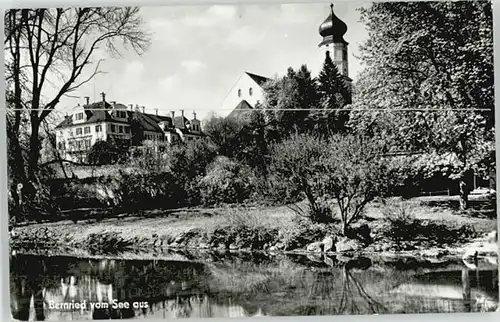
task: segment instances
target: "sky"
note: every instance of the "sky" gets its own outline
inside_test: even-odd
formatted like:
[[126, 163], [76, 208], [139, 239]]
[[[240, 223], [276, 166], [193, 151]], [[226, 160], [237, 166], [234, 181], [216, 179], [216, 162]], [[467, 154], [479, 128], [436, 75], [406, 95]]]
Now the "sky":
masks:
[[[106, 92], [106, 101], [115, 101], [127, 105], [131, 104], [145, 106], [146, 112], [169, 115], [169, 111], [184, 109], [188, 116], [195, 110], [201, 119], [214, 112], [219, 115], [226, 115], [231, 111], [223, 111], [220, 107], [227, 94], [240, 75], [246, 71], [268, 77], [284, 75], [288, 67], [298, 68], [304, 63], [317, 75], [324, 58], [318, 46], [322, 39], [318, 32], [319, 25], [326, 19], [330, 11], [329, 2], [313, 4], [258, 4], [236, 5], [143, 7], [140, 12], [146, 30], [152, 34], [152, 42], [147, 52], [140, 56], [131, 51], [124, 52], [120, 58], [107, 57], [101, 65], [104, 74], [100, 74], [91, 82], [71, 94], [80, 98], [63, 98], [58, 108], [63, 114], [78, 104], [84, 104], [84, 96], [89, 96], [91, 101], [100, 100], [99, 92]], [[361, 68], [357, 55], [359, 45], [366, 39], [367, 33], [364, 26], [359, 21], [359, 13], [356, 9], [368, 3], [354, 2], [334, 5], [334, 13], [347, 24], [348, 28], [345, 38], [349, 45], [349, 76], [355, 80]]]

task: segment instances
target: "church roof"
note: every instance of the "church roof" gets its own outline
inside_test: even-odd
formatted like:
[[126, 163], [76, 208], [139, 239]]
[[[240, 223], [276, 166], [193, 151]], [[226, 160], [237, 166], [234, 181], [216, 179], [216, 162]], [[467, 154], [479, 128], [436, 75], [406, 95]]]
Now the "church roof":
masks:
[[177, 128], [181, 128], [179, 129], [185, 128], [185, 125], [191, 122], [185, 117], [183, 116], [177, 116], [175, 117], [174, 118], [174, 126]]
[[270, 80], [269, 78], [255, 74], [247, 72], [244, 72], [249, 76], [260, 86], [261, 86], [266, 82]]
[[247, 119], [251, 115], [253, 108], [246, 100], [242, 100], [231, 112], [228, 116], [228, 118], [235, 118], [239, 120], [243, 120]]
[[341, 42], [346, 43], [343, 37], [347, 31], [347, 25], [334, 14], [333, 9], [333, 4], [330, 6], [331, 10], [330, 14], [320, 26], [318, 31], [323, 38], [323, 43], [329, 40], [335, 42]]

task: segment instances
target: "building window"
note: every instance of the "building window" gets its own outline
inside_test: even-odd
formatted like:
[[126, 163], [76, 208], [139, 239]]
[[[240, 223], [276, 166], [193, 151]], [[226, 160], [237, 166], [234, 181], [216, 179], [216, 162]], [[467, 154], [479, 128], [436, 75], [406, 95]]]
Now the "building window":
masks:
[[95, 131], [98, 132], [102, 132], [102, 125], [96, 125], [95, 127]]
[[123, 133], [123, 126], [120, 126], [118, 127], [119, 133]]
[[92, 131], [90, 131], [90, 127], [84, 127], [84, 134], [88, 134]]
[[76, 135], [82, 135], [82, 128], [77, 128], [76, 131]]
[[115, 125], [113, 124], [111, 124], [110, 130], [113, 134], [115, 131]]
[[91, 140], [89, 139], [84, 141], [85, 147], [85, 149], [90, 149], [91, 145]]
[[238, 89], [238, 97], [241, 97], [241, 89]]
[[249, 88], [249, 95], [252, 96], [253, 94], [253, 89], [251, 88]]
[[128, 133], [126, 134], [130, 133], [130, 128], [128, 127], [123, 128], [125, 129], [125, 133]]
[[83, 120], [84, 118], [84, 113], [82, 112], [83, 113], [79, 113], [75, 114], [75, 119], [78, 120]]

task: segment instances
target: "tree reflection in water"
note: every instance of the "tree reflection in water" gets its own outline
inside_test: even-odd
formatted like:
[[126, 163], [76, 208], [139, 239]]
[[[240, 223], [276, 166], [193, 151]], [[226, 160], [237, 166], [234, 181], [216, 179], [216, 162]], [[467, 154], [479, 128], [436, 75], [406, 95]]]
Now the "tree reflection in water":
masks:
[[366, 314], [385, 313], [389, 311], [385, 305], [375, 299], [366, 289], [360, 279], [363, 275], [357, 275], [352, 272], [357, 271], [367, 270], [371, 265], [370, 259], [364, 258], [354, 259], [340, 265], [329, 257], [328, 262], [331, 266], [334, 262], [336, 266], [330, 270], [319, 272], [313, 275], [313, 279], [308, 283], [307, 302], [311, 303], [302, 307], [303, 311], [296, 313], [311, 315], [329, 315], [352, 314]]
[[[364, 314], [369, 313], [373, 314], [380, 313], [387, 313], [389, 310], [382, 304], [379, 301], [375, 300], [373, 296], [368, 294], [368, 293], [362, 285], [353, 275], [348, 267], [344, 266], [342, 269], [342, 282], [343, 280], [342, 296], [340, 301], [338, 314]], [[362, 307], [363, 303], [366, 307]]]
[[35, 321], [44, 321], [45, 319], [43, 303], [44, 305], [44, 299], [42, 285], [45, 285], [49, 283], [45, 274], [46, 270], [46, 266], [43, 259], [39, 259], [34, 261], [18, 261], [15, 266], [11, 266], [11, 272], [17, 272], [14, 274], [10, 274], [11, 297], [15, 297], [11, 301], [12, 318], [23, 321], [28, 321], [30, 316], [30, 308], [32, 302], [33, 304], [35, 315]]
[[[492, 310], [490, 305], [476, 306], [477, 284], [468, 285], [469, 276], [476, 280], [475, 275], [454, 266], [451, 271], [433, 270], [417, 279], [416, 270], [396, 268], [378, 264], [373, 268], [368, 257], [339, 262], [334, 258], [325, 258], [315, 263], [305, 262], [299, 258], [291, 257], [255, 262], [251, 260], [223, 261], [208, 263], [166, 261], [98, 260], [28, 256], [17, 256], [11, 260], [11, 293], [12, 318], [23, 321], [34, 320], [100, 319], [207, 317], [221, 317], [315, 315], [445, 312]], [[115, 299], [121, 302], [145, 301], [149, 302], [148, 309], [104, 309], [64, 312], [48, 308], [48, 301], [61, 302], [75, 300], [99, 301], [110, 302]], [[483, 277], [481, 294], [494, 288], [491, 276], [487, 276], [488, 285]], [[450, 298], [445, 294], [457, 290], [460, 298]]]

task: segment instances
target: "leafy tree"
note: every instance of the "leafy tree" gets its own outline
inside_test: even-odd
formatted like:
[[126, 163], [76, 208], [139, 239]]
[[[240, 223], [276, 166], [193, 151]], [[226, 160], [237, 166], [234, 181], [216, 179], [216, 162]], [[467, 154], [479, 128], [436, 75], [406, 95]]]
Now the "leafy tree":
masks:
[[225, 157], [218, 157], [208, 166], [206, 175], [200, 181], [200, 187], [202, 200], [204, 204], [235, 203], [244, 201], [250, 197], [255, 187], [255, 179], [251, 170], [248, 166], [240, 164]]
[[[377, 136], [393, 142], [399, 149], [429, 153], [454, 153], [461, 164], [459, 168], [452, 176], [460, 179], [462, 187], [467, 181], [471, 171], [476, 171], [478, 162], [491, 152], [493, 139], [493, 50], [491, 1], [471, 1], [451, 2], [402, 2], [374, 3], [370, 7], [361, 9], [362, 22], [367, 26], [369, 38], [361, 48], [361, 58], [366, 67], [357, 85], [358, 92], [353, 108], [372, 109], [379, 111], [351, 113], [351, 126], [364, 133], [377, 132]], [[461, 208], [467, 208], [467, 189], [462, 189]], [[388, 112], [392, 109], [408, 110], [404, 112]]]
[[366, 205], [377, 197], [383, 197], [389, 195], [394, 187], [401, 182], [401, 174], [405, 164], [396, 159], [385, 156], [387, 149], [383, 142], [366, 137], [350, 135], [334, 135], [328, 142], [325, 155], [321, 159], [320, 173], [323, 174], [320, 179], [322, 189], [327, 196], [335, 199], [339, 208], [342, 225], [342, 231], [346, 236], [351, 225], [363, 217]]
[[323, 192], [319, 184], [319, 176], [323, 175], [319, 170], [320, 161], [326, 152], [324, 142], [316, 136], [293, 134], [290, 138], [279, 143], [274, 144], [271, 148], [270, 178], [272, 189], [277, 200], [287, 203], [293, 203], [303, 198], [307, 199], [310, 211], [309, 216], [316, 218], [321, 211], [322, 206], [321, 199]]
[[[279, 198], [286, 202], [293, 202], [301, 197], [305, 197], [310, 208], [309, 216], [315, 221], [328, 222], [328, 215], [332, 219], [333, 211], [338, 207], [342, 224], [342, 233], [347, 234], [350, 226], [363, 216], [364, 207], [378, 196], [387, 195], [399, 182], [401, 165], [397, 162], [384, 156], [385, 147], [382, 142], [368, 138], [337, 134], [326, 140], [311, 136], [295, 135], [288, 140], [274, 146], [272, 150], [272, 168], [274, 187]], [[326, 201], [333, 198], [337, 205], [333, 208]]]
[[105, 141], [97, 141], [91, 148], [88, 153], [87, 158], [88, 163], [96, 165], [101, 165], [112, 164], [118, 161], [120, 154], [120, 152], [118, 148], [110, 143]]
[[231, 157], [235, 151], [236, 147], [236, 140], [239, 134], [243, 127], [243, 123], [236, 119], [235, 118], [221, 117], [213, 115], [204, 123], [203, 129], [204, 133], [208, 136], [211, 141], [218, 148], [218, 153], [222, 155]]
[[310, 72], [304, 64], [297, 72], [290, 67], [286, 75], [281, 78], [275, 79], [264, 84], [265, 97], [265, 109], [269, 111], [267, 117], [271, 126], [273, 126], [278, 133], [278, 137], [284, 137], [288, 136], [292, 133], [302, 133], [308, 130], [308, 126], [307, 117], [311, 111], [308, 110], [318, 108], [319, 100], [317, 89], [316, 80], [312, 78]]
[[235, 139], [238, 143], [238, 147], [234, 154], [235, 158], [248, 165], [260, 175], [265, 178], [268, 172], [267, 165], [267, 159], [269, 147], [268, 139], [266, 136], [266, 130], [267, 126], [264, 114], [259, 110], [251, 112], [248, 124], [244, 124], [239, 134]]
[[175, 146], [168, 150], [166, 154], [166, 161], [171, 171], [177, 176], [184, 176], [190, 179], [194, 178], [198, 176], [202, 176], [205, 174], [206, 168], [214, 159], [216, 155], [216, 147], [204, 141], [191, 141], [184, 144]]
[[144, 132], [141, 125], [140, 121], [136, 117], [132, 117], [130, 120], [130, 129], [131, 137], [130, 144], [133, 146], [141, 146], [144, 139]]
[[210, 143], [202, 141], [191, 141], [186, 144], [182, 144], [174, 146], [167, 151], [165, 163], [169, 171], [177, 181], [179, 185], [183, 187], [186, 195], [185, 202], [192, 205], [199, 204], [201, 198], [199, 188], [199, 182], [202, 177], [205, 176], [207, 166], [213, 161], [217, 154], [217, 147]]

